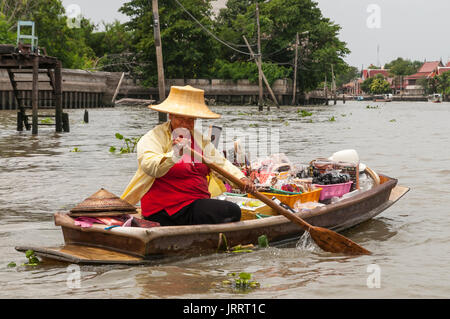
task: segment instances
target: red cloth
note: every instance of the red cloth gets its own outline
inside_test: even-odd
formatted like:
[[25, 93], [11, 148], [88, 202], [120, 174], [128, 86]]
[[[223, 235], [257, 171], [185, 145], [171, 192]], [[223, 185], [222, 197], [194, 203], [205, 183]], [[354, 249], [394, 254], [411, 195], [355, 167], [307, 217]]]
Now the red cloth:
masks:
[[[209, 174], [209, 169], [204, 163], [194, 163], [191, 159], [189, 154], [185, 154], [164, 176], [155, 179], [154, 183], [146, 194], [141, 199], [142, 216], [147, 217], [164, 209], [169, 215], [173, 215], [185, 206], [190, 204], [196, 200], [210, 198], [211, 196], [208, 190], [208, 184], [206, 176]], [[195, 145], [196, 152], [200, 149]], [[191, 147], [195, 147], [193, 141]]]

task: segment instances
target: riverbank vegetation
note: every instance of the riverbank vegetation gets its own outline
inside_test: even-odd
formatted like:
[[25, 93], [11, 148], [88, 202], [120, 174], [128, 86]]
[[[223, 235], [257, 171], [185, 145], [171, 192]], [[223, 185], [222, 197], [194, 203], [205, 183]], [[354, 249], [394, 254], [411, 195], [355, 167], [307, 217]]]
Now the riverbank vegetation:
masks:
[[[35, 22], [40, 47], [45, 47], [48, 54], [61, 60], [64, 68], [126, 72], [149, 87], [157, 84], [157, 77], [151, 1], [131, 0], [125, 2], [119, 11], [129, 17], [129, 21], [123, 24], [117, 21], [100, 26], [81, 16], [75, 27], [66, 15], [65, 10], [60, 0], [0, 0], [0, 32], [1, 42], [15, 44], [16, 38], [16, 25], [18, 20], [31, 20]], [[257, 54], [256, 0], [229, 0], [226, 7], [220, 10], [217, 16], [213, 13], [211, 0], [170, 0], [159, 2], [160, 25], [166, 78], [220, 78], [237, 80], [248, 79], [255, 84], [258, 80], [257, 67], [250, 55], [243, 36], [247, 38], [252, 50]], [[299, 50], [297, 84], [302, 91], [314, 90], [325, 78], [331, 79], [331, 64], [338, 76], [349, 71], [350, 67], [342, 60], [350, 52], [345, 42], [339, 40], [340, 26], [323, 16], [316, 3], [311, 0], [274, 0], [259, 2], [262, 68], [270, 84], [280, 78], [293, 78], [296, 33], [299, 33]]]

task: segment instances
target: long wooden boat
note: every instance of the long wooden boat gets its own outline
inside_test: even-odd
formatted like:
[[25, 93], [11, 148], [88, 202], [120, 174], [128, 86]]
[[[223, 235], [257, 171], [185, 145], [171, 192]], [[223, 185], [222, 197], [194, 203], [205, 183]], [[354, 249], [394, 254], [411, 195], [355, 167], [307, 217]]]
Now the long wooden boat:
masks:
[[[132, 227], [118, 227], [107, 230], [105, 225], [95, 224], [89, 228], [85, 228], [75, 225], [74, 219], [66, 213], [60, 212], [54, 215], [55, 225], [61, 226], [65, 243], [63, 247], [15, 247], [19, 251], [34, 250], [36, 255], [41, 257], [65, 262], [85, 264], [141, 264], [151, 262], [158, 258], [172, 256], [191, 256], [215, 253], [219, 244], [220, 239], [224, 233], [230, 247], [239, 244], [258, 244], [258, 237], [266, 235], [271, 245], [297, 239], [302, 235], [303, 230], [283, 216], [279, 215], [266, 218], [241, 221], [237, 222], [213, 225], [171, 226], [146, 228]], [[380, 174], [380, 184], [369, 190], [335, 203], [305, 211], [297, 214], [310, 224], [331, 229], [338, 232], [351, 228], [376, 216], [392, 205], [408, 192], [409, 188], [397, 185], [397, 180]]]

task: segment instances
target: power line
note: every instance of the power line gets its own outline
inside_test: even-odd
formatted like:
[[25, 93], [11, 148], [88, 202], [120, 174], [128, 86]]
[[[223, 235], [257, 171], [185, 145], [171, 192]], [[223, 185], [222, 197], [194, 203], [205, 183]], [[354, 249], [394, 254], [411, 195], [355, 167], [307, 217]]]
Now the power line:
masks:
[[245, 52], [238, 49], [237, 49], [230, 44], [223, 40], [219, 38], [204, 26], [177, 0], [174, 1], [192, 18], [204, 31], [205, 31], [209, 34], [215, 39], [224, 45], [235, 51], [240, 53], [243, 54], [251, 56], [252, 55], [248, 52]]

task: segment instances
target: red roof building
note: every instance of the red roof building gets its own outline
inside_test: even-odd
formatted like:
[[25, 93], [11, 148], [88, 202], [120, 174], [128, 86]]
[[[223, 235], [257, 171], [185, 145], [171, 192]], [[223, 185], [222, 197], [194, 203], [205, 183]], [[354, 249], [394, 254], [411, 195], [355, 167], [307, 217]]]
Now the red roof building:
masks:
[[445, 67], [444, 66], [441, 61], [434, 61], [430, 62], [425, 62], [416, 74], [411, 75], [405, 78], [408, 82], [408, 85], [415, 85], [417, 84], [417, 80], [423, 78], [427, 78], [435, 76], [437, 74], [438, 76], [439, 68]]
[[388, 77], [389, 75], [389, 70], [387, 69], [366, 69], [364, 70], [363, 71], [363, 75], [362, 79], [365, 80], [365, 79], [373, 77], [377, 75], [377, 74], [381, 74], [385, 77]]

